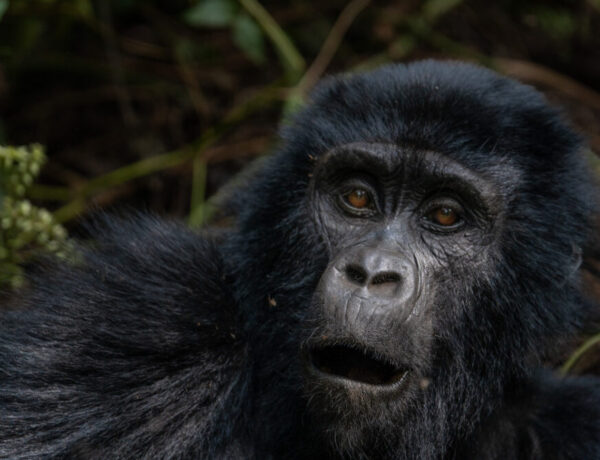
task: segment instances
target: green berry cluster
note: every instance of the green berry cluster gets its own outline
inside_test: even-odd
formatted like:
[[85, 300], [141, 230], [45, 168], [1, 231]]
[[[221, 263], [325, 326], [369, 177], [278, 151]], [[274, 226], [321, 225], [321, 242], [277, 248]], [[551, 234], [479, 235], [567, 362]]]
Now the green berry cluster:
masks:
[[67, 232], [60, 224], [56, 223], [51, 214], [45, 209], [34, 206], [24, 197], [27, 191], [39, 173], [45, 159], [43, 148], [37, 144], [29, 147], [0, 147], [0, 285], [8, 285], [14, 287], [20, 286], [23, 281], [21, 265], [29, 259], [42, 251], [47, 251], [60, 255], [64, 255], [67, 239]]
[[38, 144], [28, 147], [0, 147], [0, 193], [11, 196], [18, 197], [24, 196], [28, 188], [33, 182], [38, 175], [46, 159], [42, 146]]

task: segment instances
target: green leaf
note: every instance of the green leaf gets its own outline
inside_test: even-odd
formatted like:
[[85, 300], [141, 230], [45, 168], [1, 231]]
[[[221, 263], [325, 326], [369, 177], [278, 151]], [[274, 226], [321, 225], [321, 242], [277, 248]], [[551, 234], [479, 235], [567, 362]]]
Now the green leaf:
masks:
[[1, 20], [8, 8], [9, 4], [8, 0], [0, 0], [0, 20]]
[[257, 64], [261, 64], [265, 62], [265, 47], [264, 38], [260, 27], [249, 15], [242, 13], [236, 17], [232, 30], [233, 36], [233, 40], [249, 59]]
[[186, 11], [183, 16], [184, 21], [191, 26], [200, 27], [222, 27], [231, 25], [235, 18], [238, 8], [238, 4], [233, 0], [202, 0]]

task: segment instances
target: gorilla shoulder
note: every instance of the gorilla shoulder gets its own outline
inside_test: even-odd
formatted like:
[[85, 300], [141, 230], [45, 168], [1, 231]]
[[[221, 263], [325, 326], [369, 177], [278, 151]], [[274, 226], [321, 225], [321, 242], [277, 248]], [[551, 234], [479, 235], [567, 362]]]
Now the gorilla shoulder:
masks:
[[[224, 395], [232, 389], [242, 366], [243, 348], [232, 297], [229, 292], [220, 253], [212, 240], [195, 234], [179, 225], [141, 216], [119, 220], [106, 218], [93, 230], [97, 237], [93, 249], [83, 250], [82, 259], [74, 265], [61, 263], [39, 268], [31, 281], [32, 286], [18, 301], [18, 307], [2, 314], [0, 340], [0, 458], [62, 457], [81, 456], [87, 458], [136, 457], [142, 452], [148, 456], [212, 451], [206, 445], [219, 427]], [[186, 443], [190, 430], [200, 435]]]

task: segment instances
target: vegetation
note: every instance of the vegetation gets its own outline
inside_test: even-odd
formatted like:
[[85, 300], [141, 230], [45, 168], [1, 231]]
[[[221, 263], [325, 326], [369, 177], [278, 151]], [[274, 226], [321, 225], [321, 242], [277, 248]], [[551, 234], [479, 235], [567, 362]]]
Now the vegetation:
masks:
[[59, 224], [55, 220], [48, 210], [34, 206], [24, 196], [38, 175], [45, 160], [45, 156], [41, 146], [36, 145], [29, 147], [0, 147], [0, 283], [4, 283], [14, 287], [20, 286], [23, 280], [21, 266], [33, 255], [41, 249], [63, 256], [67, 234], [65, 229]]

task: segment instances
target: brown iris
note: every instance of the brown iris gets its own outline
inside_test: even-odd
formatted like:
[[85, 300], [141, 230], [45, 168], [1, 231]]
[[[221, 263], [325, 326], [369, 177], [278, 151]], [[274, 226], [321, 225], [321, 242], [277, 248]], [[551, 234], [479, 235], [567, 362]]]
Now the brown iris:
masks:
[[369, 194], [366, 190], [362, 189], [355, 189], [348, 193], [345, 198], [347, 202], [353, 207], [359, 209], [367, 208], [370, 204], [370, 199]]
[[430, 216], [434, 223], [439, 225], [448, 227], [454, 225], [458, 222], [459, 218], [458, 214], [455, 210], [447, 206], [443, 206], [436, 209], [432, 212]]

